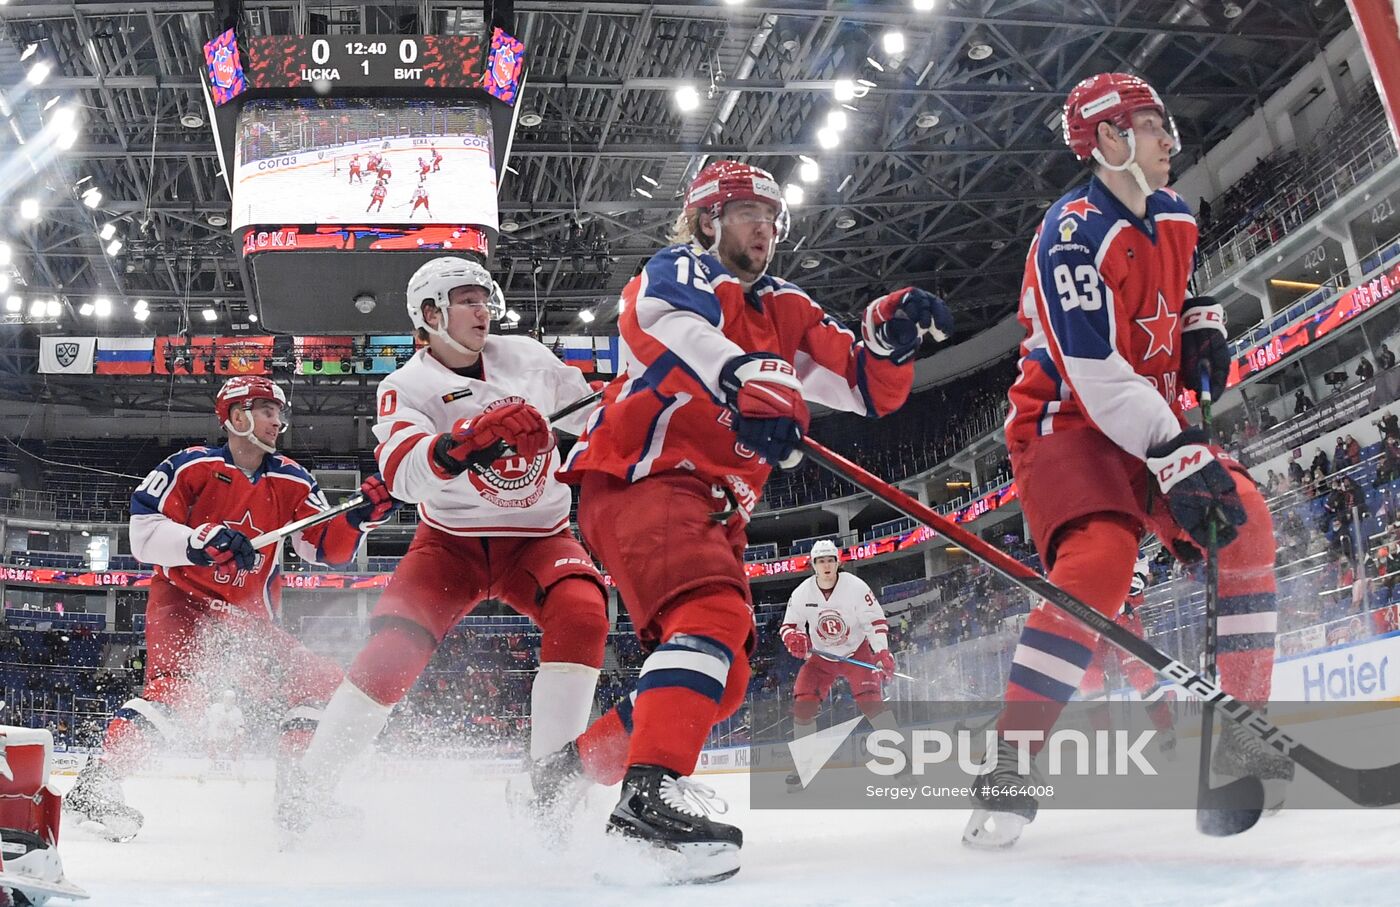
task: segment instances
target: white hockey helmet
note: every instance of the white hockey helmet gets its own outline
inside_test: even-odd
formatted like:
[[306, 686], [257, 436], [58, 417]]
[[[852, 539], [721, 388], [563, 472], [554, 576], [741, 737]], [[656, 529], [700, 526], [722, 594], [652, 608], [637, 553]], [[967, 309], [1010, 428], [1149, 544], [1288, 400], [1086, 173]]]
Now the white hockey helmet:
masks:
[[[494, 321], [504, 317], [506, 309], [503, 293], [484, 265], [462, 257], [444, 256], [427, 262], [419, 268], [409, 280], [406, 295], [408, 314], [414, 327], [440, 337], [445, 343], [463, 353], [470, 353], [448, 335], [449, 295], [454, 288], [465, 286], [481, 287], [487, 291], [490, 316]], [[433, 329], [423, 318], [422, 305], [428, 301], [436, 306], [441, 315], [441, 326]]]
[[819, 558], [828, 557], [837, 559], [838, 563], [840, 559], [839, 550], [835, 543], [827, 539], [820, 539], [812, 547], [810, 551], [810, 559], [813, 563]]

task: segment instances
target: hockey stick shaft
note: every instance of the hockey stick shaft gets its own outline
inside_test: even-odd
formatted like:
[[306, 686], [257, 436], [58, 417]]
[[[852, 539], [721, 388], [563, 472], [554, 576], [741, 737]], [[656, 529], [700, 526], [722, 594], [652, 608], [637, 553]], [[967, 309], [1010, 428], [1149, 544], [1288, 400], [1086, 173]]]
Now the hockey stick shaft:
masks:
[[[879, 666], [871, 663], [845, 656], [838, 655], [818, 650], [812, 650], [812, 654], [829, 661], [842, 662], [877, 672], [883, 671]], [[892, 676], [917, 682], [918, 678], [896, 671]]]
[[[1217, 546], [1217, 524], [1214, 512], [1207, 514], [1208, 545], [1205, 554], [1205, 630], [1203, 671], [1208, 678], [1217, 679], [1216, 661], [1218, 641], [1218, 598], [1219, 566]], [[1209, 778], [1214, 711], [1209, 703], [1204, 703], [1202, 709], [1200, 767], [1200, 789], [1198, 793], [1198, 804], [1206, 799], [1205, 791], [1209, 788]], [[1199, 398], [1202, 415], [1201, 423], [1208, 443], [1212, 440], [1212, 409], [1213, 401], [1208, 366], [1202, 362], [1200, 377], [1201, 387]]]
[[907, 516], [932, 529], [1020, 588], [1051, 603], [1201, 700], [1212, 704], [1227, 718], [1243, 727], [1246, 731], [1288, 757], [1353, 802], [1366, 806], [1382, 806], [1400, 803], [1400, 764], [1360, 769], [1339, 764], [1300, 744], [1260, 713], [1224, 691], [1218, 684], [1177, 661], [991, 544], [812, 439], [802, 439], [803, 452], [823, 468], [851, 482]]
[[357, 492], [335, 506], [259, 535], [251, 540], [253, 548], [259, 549], [275, 543], [295, 533], [328, 521], [366, 503], [366, 499], [363, 494]]
[[[491, 447], [483, 449], [468, 457], [466, 461], [467, 468], [480, 475], [485, 472], [492, 463], [501, 458], [511, 455], [512, 451], [504, 441], [498, 440]], [[549, 415], [548, 419], [552, 423], [565, 418], [597, 402], [602, 396], [604, 390], [598, 389]]]

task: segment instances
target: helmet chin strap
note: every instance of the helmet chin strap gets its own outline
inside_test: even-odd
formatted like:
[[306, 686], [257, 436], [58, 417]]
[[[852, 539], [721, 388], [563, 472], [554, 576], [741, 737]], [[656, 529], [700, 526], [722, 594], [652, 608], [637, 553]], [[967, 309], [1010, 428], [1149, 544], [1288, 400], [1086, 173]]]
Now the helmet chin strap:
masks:
[[435, 328], [430, 326], [426, 328], [429, 333], [443, 341], [448, 347], [465, 356], [477, 356], [481, 354], [482, 349], [472, 350], [451, 337], [448, 332], [449, 322], [449, 314], [446, 306], [438, 305], [437, 310], [440, 316], [441, 327]]
[[1128, 155], [1125, 163], [1117, 165], [1111, 164], [1104, 158], [1100, 149], [1096, 147], [1092, 153], [1093, 158], [1106, 169], [1115, 172], [1128, 172], [1134, 179], [1137, 185], [1146, 196], [1152, 195], [1154, 191], [1149, 185], [1144, 173], [1136, 160], [1136, 152], [1135, 135], [1132, 129], [1125, 130], [1119, 129], [1119, 134], [1126, 140], [1128, 147]]
[[248, 441], [261, 450], [269, 454], [276, 454], [276, 448], [261, 441], [253, 432], [251, 412], [245, 409], [241, 411], [249, 414], [249, 428], [245, 430], [239, 430], [234, 426], [232, 415], [224, 423], [224, 427], [230, 435], [236, 436]]

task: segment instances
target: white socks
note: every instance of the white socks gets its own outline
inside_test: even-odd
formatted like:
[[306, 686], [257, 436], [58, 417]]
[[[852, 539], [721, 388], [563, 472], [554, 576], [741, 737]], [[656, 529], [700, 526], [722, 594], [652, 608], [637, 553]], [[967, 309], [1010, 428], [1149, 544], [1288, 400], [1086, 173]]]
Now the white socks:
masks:
[[587, 730], [600, 670], [581, 664], [562, 662], [545, 662], [540, 665], [534, 680], [531, 697], [531, 730], [530, 759], [538, 759], [561, 748]]
[[324, 709], [318, 728], [300, 763], [309, 778], [333, 786], [346, 765], [371, 745], [386, 723], [393, 706], [379, 704], [347, 679], [340, 685]]

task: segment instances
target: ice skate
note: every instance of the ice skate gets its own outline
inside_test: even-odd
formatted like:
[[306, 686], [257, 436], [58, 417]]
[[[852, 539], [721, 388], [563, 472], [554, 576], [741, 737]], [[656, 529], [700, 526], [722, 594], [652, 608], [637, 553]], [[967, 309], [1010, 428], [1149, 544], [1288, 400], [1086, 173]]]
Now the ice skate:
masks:
[[63, 807], [81, 824], [94, 826], [93, 830], [109, 840], [122, 843], [132, 840], [140, 830], [144, 821], [142, 813], [126, 804], [121, 782], [103, 762], [94, 758], [89, 760], [79, 774], [73, 787], [64, 798]]
[[785, 782], [788, 793], [800, 793], [804, 788], [800, 775], [797, 771], [793, 771], [785, 777]]
[[1251, 775], [1258, 777], [1263, 783], [1265, 792], [1264, 815], [1273, 815], [1282, 808], [1289, 783], [1293, 780], [1295, 769], [1293, 761], [1263, 744], [1234, 722], [1224, 721], [1219, 726], [1220, 738], [1212, 757], [1211, 771], [1218, 775], [1236, 778]]
[[708, 815], [726, 812], [728, 807], [709, 786], [679, 776], [673, 771], [657, 766], [632, 766], [624, 779], [621, 798], [608, 820], [608, 832], [640, 841], [679, 858], [665, 860], [668, 875], [673, 883], [710, 883], [729, 878], [739, 871], [739, 852], [744, 838], [740, 829], [711, 820]]
[[311, 781], [299, 766], [294, 765], [278, 770], [274, 791], [274, 812], [279, 834], [279, 849], [294, 849], [298, 842], [319, 822], [355, 823], [363, 819], [363, 812], [358, 808], [335, 799], [326, 785]]
[[[998, 743], [995, 766], [975, 779], [973, 792], [974, 810], [965, 828], [962, 841], [965, 845], [981, 849], [1003, 849], [1015, 844], [1025, 826], [1034, 820], [1039, 806], [1034, 797], [1022, 791], [1026, 786], [1034, 783], [1031, 774], [1021, 774], [1017, 769], [1019, 750], [1009, 742], [1003, 740]], [[993, 790], [1001, 787], [1008, 790]]]

